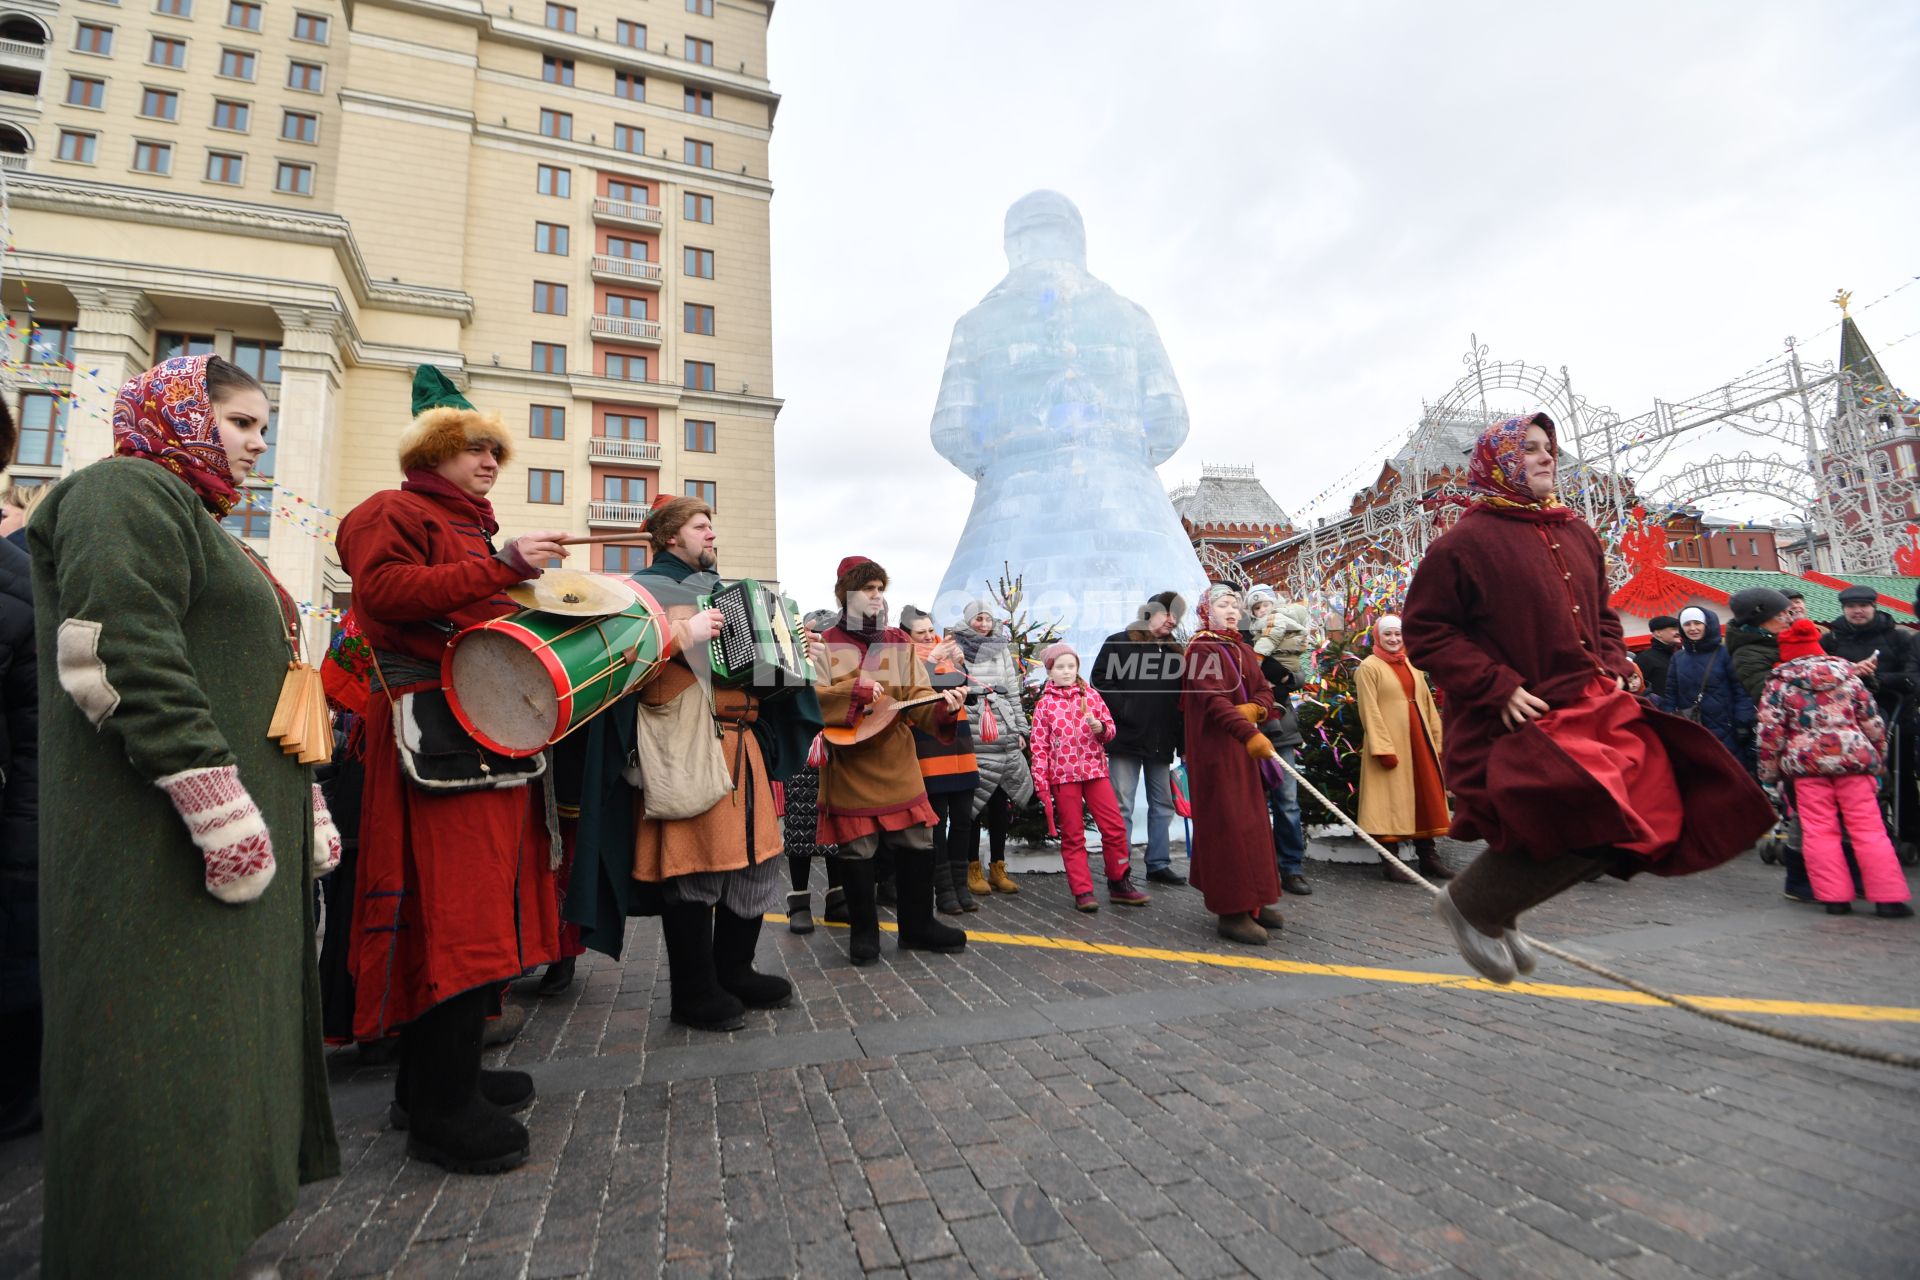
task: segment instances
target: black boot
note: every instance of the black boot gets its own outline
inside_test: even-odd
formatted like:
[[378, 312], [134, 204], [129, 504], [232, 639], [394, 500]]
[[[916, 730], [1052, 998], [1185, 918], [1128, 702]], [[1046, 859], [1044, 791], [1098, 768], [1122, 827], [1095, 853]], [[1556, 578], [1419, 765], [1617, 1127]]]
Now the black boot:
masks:
[[802, 935], [812, 933], [815, 927], [811, 909], [811, 898], [809, 890], [802, 889], [789, 892], [787, 896], [787, 910], [790, 933]]
[[510, 1170], [526, 1160], [530, 1140], [526, 1128], [486, 1100], [480, 1093], [481, 1032], [486, 1010], [486, 990], [481, 988], [450, 999], [419, 1016], [403, 1033], [402, 1058], [407, 1070], [408, 1156], [425, 1160], [459, 1174], [489, 1174]]
[[[531, 1076], [524, 1071], [481, 1068], [479, 1073], [478, 1093], [484, 1100], [505, 1113], [518, 1114], [529, 1110], [536, 1099], [536, 1089]], [[395, 1100], [389, 1103], [388, 1116], [389, 1127], [397, 1131], [407, 1131], [410, 1126], [410, 1116], [406, 1106], [401, 1100], [402, 1086], [397, 1074]]]
[[720, 986], [750, 1008], [779, 1008], [791, 1003], [793, 987], [787, 978], [756, 972], [753, 965], [764, 917], [740, 917], [722, 905], [715, 909], [713, 926], [714, 944], [714, 967]]
[[572, 986], [576, 973], [576, 957], [568, 957], [549, 964], [536, 988], [536, 994], [542, 997], [553, 997], [564, 993]]
[[1418, 871], [1430, 881], [1441, 882], [1452, 880], [1456, 873], [1442, 860], [1432, 839], [1422, 839], [1415, 842]]
[[698, 903], [677, 903], [664, 906], [661, 915], [662, 932], [667, 954], [670, 989], [670, 1018], [673, 1023], [701, 1030], [732, 1031], [745, 1025], [743, 1002], [720, 986], [714, 967], [714, 909]]
[[[977, 845], [977, 834], [972, 841], [963, 843], [950, 838], [948, 856], [949, 874], [960, 911], [967, 913], [977, 913], [980, 908], [970, 883], [970, 875], [975, 865], [968, 849]], [[935, 858], [941, 856], [936, 849]], [[963, 798], [962, 803], [968, 802]]]
[[875, 867], [872, 859], [844, 859], [841, 872], [843, 893], [842, 903], [850, 925], [849, 958], [855, 966], [864, 966], [876, 963], [880, 954], [878, 914], [875, 898]]
[[951, 865], [939, 850], [935, 849], [932, 867], [932, 882], [936, 909], [940, 914], [959, 915], [963, 910], [957, 897]]
[[920, 950], [945, 953], [961, 952], [966, 946], [966, 932], [936, 920], [933, 909], [933, 851], [896, 851], [895, 861], [899, 900], [897, 915], [899, 929], [898, 945], [901, 950]]
[[846, 891], [843, 885], [834, 885], [827, 890], [822, 917], [827, 923], [849, 923]]

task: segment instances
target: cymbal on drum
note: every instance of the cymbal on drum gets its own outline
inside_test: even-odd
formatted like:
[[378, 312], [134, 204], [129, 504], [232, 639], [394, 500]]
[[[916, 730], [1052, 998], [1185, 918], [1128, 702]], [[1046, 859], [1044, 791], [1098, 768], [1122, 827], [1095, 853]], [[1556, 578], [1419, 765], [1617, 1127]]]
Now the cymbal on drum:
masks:
[[562, 569], [548, 569], [537, 578], [508, 587], [505, 593], [524, 608], [557, 614], [579, 616], [600, 616], [620, 613], [634, 603], [634, 595], [615, 578], [585, 571]]

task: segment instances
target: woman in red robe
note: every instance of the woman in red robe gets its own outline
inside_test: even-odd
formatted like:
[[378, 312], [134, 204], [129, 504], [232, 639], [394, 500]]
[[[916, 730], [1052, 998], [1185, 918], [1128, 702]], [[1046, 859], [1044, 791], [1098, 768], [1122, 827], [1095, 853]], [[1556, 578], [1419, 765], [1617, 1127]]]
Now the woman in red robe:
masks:
[[1238, 633], [1241, 599], [1230, 587], [1213, 586], [1196, 609], [1201, 628], [1186, 649], [1181, 699], [1184, 733], [1183, 755], [1194, 804], [1190, 882], [1202, 891], [1207, 910], [1217, 915], [1219, 936], [1235, 942], [1263, 946], [1282, 925], [1282, 914], [1273, 906], [1281, 897], [1271, 823], [1259, 761], [1277, 758], [1277, 750], [1257, 726], [1273, 714], [1274, 694], [1260, 670], [1259, 658]]
[[481, 1034], [492, 988], [558, 956], [552, 846], [542, 808], [542, 784], [454, 793], [423, 791], [404, 776], [394, 732], [394, 700], [410, 692], [437, 689], [446, 641], [460, 629], [515, 611], [503, 588], [539, 574], [537, 566], [565, 553], [556, 532], [528, 534], [496, 550], [497, 522], [486, 497], [510, 451], [507, 432], [497, 417], [480, 415], [436, 370], [424, 366], [416, 376], [413, 425], [401, 436], [402, 488], [375, 493], [344, 516], [335, 539], [342, 563], [354, 580], [353, 610], [374, 660], [365, 721], [365, 769], [351, 954], [355, 993], [354, 1036], [364, 1042], [403, 1027], [392, 1117], [409, 1129], [408, 1153], [460, 1173], [495, 1173], [526, 1159], [528, 1131], [507, 1113], [531, 1106], [534, 1086], [527, 1073], [480, 1070]]
[[1516, 932], [1517, 915], [1579, 882], [1605, 874], [1683, 875], [1715, 867], [1752, 845], [1775, 818], [1763, 793], [1711, 734], [1688, 721], [1652, 710], [1622, 689], [1630, 666], [1618, 618], [1609, 606], [1603, 551], [1597, 535], [1556, 497], [1557, 443], [1552, 419], [1535, 413], [1498, 422], [1479, 437], [1469, 469], [1467, 512], [1426, 553], [1413, 579], [1403, 614], [1407, 650], [1444, 696], [1443, 772], [1456, 801], [1452, 837], [1486, 841], [1489, 848], [1440, 895], [1435, 911], [1450, 927], [1463, 956], [1483, 975], [1502, 984], [1533, 969], [1536, 957]]

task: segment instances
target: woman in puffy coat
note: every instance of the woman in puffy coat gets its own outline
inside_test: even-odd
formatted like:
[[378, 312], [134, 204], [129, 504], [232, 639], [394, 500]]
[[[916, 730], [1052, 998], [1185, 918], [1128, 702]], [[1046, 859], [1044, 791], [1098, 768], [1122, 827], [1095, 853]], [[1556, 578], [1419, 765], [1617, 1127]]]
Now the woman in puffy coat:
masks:
[[1031, 733], [1021, 694], [1021, 682], [1006, 626], [997, 620], [984, 600], [967, 603], [961, 626], [952, 633], [962, 652], [970, 684], [978, 691], [998, 723], [998, 736], [990, 743], [975, 738], [978, 779], [972, 802], [974, 824], [988, 834], [990, 860], [988, 872], [983, 876], [976, 843], [969, 851], [968, 883], [974, 895], [1019, 893], [1018, 887], [1005, 870], [1006, 840], [1014, 813], [1034, 797], [1033, 781], [1024, 750]]
[[1691, 606], [1681, 612], [1683, 645], [1672, 657], [1665, 689], [1655, 703], [1660, 709], [1696, 720], [1716, 737], [1737, 760], [1748, 761], [1748, 750], [1743, 740], [1755, 724], [1755, 704], [1737, 678], [1732, 660], [1722, 643], [1721, 625], [1715, 612]]

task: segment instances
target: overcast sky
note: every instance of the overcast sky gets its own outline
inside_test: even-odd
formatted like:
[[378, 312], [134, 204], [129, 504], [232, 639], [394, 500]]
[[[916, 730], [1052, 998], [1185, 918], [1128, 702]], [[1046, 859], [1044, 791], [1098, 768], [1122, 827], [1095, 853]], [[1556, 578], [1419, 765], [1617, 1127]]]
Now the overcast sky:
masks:
[[1154, 316], [1190, 407], [1192, 435], [1160, 473], [1169, 486], [1198, 476], [1202, 462], [1252, 463], [1280, 505], [1297, 516], [1330, 487], [1341, 504], [1457, 377], [1472, 332], [1498, 357], [1569, 368], [1576, 390], [1630, 418], [1660, 398], [1695, 396], [1775, 354], [1792, 333], [1820, 360], [1834, 357], [1835, 288], [1855, 290], [1855, 315], [1898, 383], [1920, 394], [1920, 331], [1920, 285], [1864, 312], [1862, 305], [1920, 275], [1920, 4], [1886, 3], [1312, 3], [1236, 0], [1185, 6], [1139, 0], [784, 0], [771, 23], [771, 76], [782, 97], [773, 139], [773, 249], [781, 576], [805, 608], [824, 602], [840, 555], [869, 553], [893, 572], [893, 601], [930, 600], [967, 516], [973, 485], [931, 450], [928, 427], [952, 325], [1006, 273], [1000, 230], [1007, 205], [1030, 189], [1053, 187], [1076, 201], [1087, 225], [1090, 270]]

